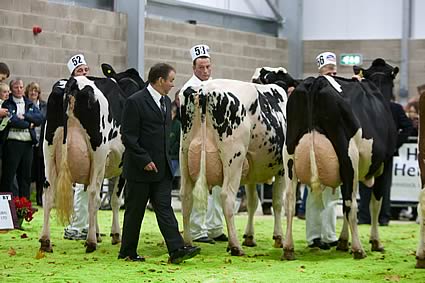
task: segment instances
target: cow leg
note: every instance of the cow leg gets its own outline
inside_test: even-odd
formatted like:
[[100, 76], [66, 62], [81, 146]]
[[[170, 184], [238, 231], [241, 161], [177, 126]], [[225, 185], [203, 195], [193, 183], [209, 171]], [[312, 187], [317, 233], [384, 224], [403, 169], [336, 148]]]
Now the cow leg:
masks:
[[123, 180], [121, 176], [120, 177], [115, 179], [114, 187], [113, 192], [111, 197], [112, 217], [112, 221], [111, 232], [110, 236], [112, 237], [111, 241], [112, 245], [115, 245], [121, 242], [120, 231], [119, 217], [120, 199], [121, 194], [123, 190], [122, 189], [125, 183], [124, 178]]
[[382, 201], [382, 196], [379, 201], [375, 198], [375, 193], [372, 193], [371, 201], [370, 202], [369, 206], [371, 217], [371, 230], [370, 235], [371, 251], [375, 251], [384, 252], [384, 248], [381, 243], [380, 240], [379, 234], [378, 225], [379, 214], [381, 209]]
[[39, 241], [41, 244], [40, 251], [47, 252], [53, 252], [52, 246], [50, 240], [50, 212], [54, 205], [54, 186], [56, 182], [56, 178], [57, 174], [56, 166], [54, 160], [54, 149], [55, 145], [51, 146], [47, 146], [47, 144], [43, 144], [45, 164], [45, 171], [46, 179], [43, 191], [43, 214], [44, 212], [43, 226]]
[[[95, 176], [91, 178], [90, 184], [87, 189], [89, 198], [88, 202], [89, 220], [89, 229], [86, 242], [86, 253], [90, 253], [96, 250], [97, 242], [96, 232], [97, 228], [97, 212], [100, 205], [100, 189], [102, 185], [103, 181], [104, 171], [104, 167], [99, 170], [99, 171], [94, 173]], [[100, 164], [105, 164], [103, 163], [97, 163]]]
[[192, 246], [192, 239], [190, 229], [190, 215], [192, 210], [193, 204], [193, 192], [194, 184], [190, 177], [189, 173], [188, 164], [188, 149], [183, 149], [183, 141], [182, 146], [180, 157], [181, 182], [180, 193], [182, 206], [183, 226], [184, 231], [183, 234], [185, 245]]
[[285, 211], [287, 220], [286, 235], [283, 245], [283, 254], [281, 259], [291, 260], [295, 260], [294, 244], [292, 232], [293, 218], [295, 214], [296, 188], [298, 180], [295, 174], [294, 166], [294, 162], [293, 155], [289, 155], [285, 147], [285, 157], [284, 162], [285, 172], [285, 186], [286, 190], [284, 192], [285, 196], [284, 201]]
[[[276, 248], [283, 248], [283, 235], [281, 217], [283, 203], [283, 196], [284, 178], [280, 176], [276, 176], [275, 181], [273, 185], [272, 196], [272, 202], [274, 217], [274, 230], [273, 234], [274, 246]], [[294, 203], [295, 205], [295, 198]]]
[[241, 256], [245, 255], [237, 238], [235, 225], [234, 222], [234, 206], [237, 192], [239, 188], [240, 181], [240, 177], [238, 178], [235, 176], [241, 176], [242, 165], [239, 170], [234, 169], [239, 172], [233, 176], [227, 177], [225, 172], [224, 174], [225, 176], [222, 188], [221, 196], [224, 214], [226, 221], [227, 228], [229, 236], [229, 242], [227, 250], [231, 252], [231, 255], [236, 256]]
[[[343, 225], [336, 249], [337, 250], [347, 252], [349, 249], [349, 229], [348, 220], [346, 216], [346, 213], [342, 213], [344, 214], [343, 219]], [[341, 189], [342, 191], [342, 186]]]
[[45, 186], [46, 184], [46, 188], [44, 188], [43, 194], [42, 199], [43, 197], [43, 203], [44, 217], [43, 226], [41, 234], [39, 241], [41, 243], [40, 250], [40, 251], [47, 252], [53, 252], [52, 246], [50, 240], [50, 213], [54, 203], [54, 190], [50, 184], [46, 181]]
[[420, 199], [418, 207], [419, 224], [420, 228], [420, 238], [416, 254], [416, 268], [425, 268], [425, 190], [423, 187], [422, 190], [420, 194]]
[[245, 233], [243, 236], [244, 240], [242, 244], [242, 245], [250, 247], [252, 247], [256, 246], [256, 243], [254, 239], [254, 222], [253, 224], [254, 215], [257, 209], [258, 203], [258, 195], [256, 189], [256, 185], [254, 184], [248, 184], [250, 185], [245, 185], [246, 191], [247, 202], [248, 220], [245, 231]]

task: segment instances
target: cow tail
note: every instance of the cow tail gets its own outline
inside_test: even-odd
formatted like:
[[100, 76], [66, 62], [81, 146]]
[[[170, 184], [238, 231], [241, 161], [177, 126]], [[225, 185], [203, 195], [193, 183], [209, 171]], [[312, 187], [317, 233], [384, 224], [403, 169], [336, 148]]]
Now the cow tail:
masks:
[[194, 206], [197, 210], [206, 210], [208, 203], [208, 187], [206, 175], [206, 99], [206, 95], [201, 94], [199, 97], [199, 102], [201, 106], [202, 111], [201, 118], [201, 158], [200, 171], [196, 182], [193, 190]]
[[311, 174], [311, 178], [310, 182], [312, 191], [318, 191], [318, 190], [320, 187], [320, 181], [318, 176], [318, 172], [316, 160], [315, 149], [314, 147], [315, 141], [314, 142], [315, 136], [315, 131], [312, 131], [311, 135], [310, 154], [310, 162]]
[[311, 131], [310, 155], [311, 180], [310, 181], [311, 189], [313, 192], [318, 190], [320, 186], [320, 181], [319, 181], [317, 165], [316, 160], [315, 147], [314, 149], [315, 141], [314, 119], [313, 115], [315, 98], [317, 98], [318, 92], [318, 83], [316, 79], [314, 83], [313, 83], [311, 92], [313, 93], [313, 96], [310, 96], [308, 100], [308, 109], [309, 107], [308, 115], [309, 131]]
[[66, 97], [64, 103], [64, 122], [63, 139], [60, 150], [61, 150], [61, 160], [60, 165], [58, 169], [58, 173], [57, 182], [55, 188], [55, 201], [57, 216], [58, 221], [63, 224], [66, 224], [70, 222], [70, 219], [73, 212], [73, 198], [72, 179], [70, 170], [68, 162], [68, 147], [66, 142], [67, 134], [67, 124], [68, 118], [65, 112], [68, 107], [68, 97]]

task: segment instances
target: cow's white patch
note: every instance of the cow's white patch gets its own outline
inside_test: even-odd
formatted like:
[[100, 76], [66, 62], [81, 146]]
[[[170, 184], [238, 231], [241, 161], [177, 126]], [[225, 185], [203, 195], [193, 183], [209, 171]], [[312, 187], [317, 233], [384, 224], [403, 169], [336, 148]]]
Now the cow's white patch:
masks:
[[338, 82], [337, 83], [333, 77], [328, 75], [324, 75], [324, 76], [334, 88], [336, 90], [340, 93], [342, 92], [342, 90], [341, 86]]

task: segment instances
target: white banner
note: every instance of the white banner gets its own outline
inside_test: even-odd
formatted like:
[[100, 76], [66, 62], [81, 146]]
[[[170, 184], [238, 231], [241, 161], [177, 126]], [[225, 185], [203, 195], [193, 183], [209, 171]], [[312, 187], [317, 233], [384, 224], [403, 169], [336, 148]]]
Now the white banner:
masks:
[[421, 189], [420, 184], [420, 173], [418, 161], [418, 148], [417, 143], [405, 143], [400, 147], [399, 152], [399, 156], [395, 156], [393, 160], [393, 174], [391, 192], [391, 201], [410, 202], [418, 202]]
[[14, 225], [11, 211], [9, 203], [10, 196], [8, 195], [0, 195], [0, 230], [14, 229]]

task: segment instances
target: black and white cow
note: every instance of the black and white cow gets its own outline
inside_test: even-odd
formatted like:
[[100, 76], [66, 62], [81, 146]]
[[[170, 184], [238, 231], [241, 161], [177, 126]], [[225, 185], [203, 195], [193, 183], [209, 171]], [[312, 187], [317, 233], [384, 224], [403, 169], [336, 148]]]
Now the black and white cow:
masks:
[[185, 243], [192, 245], [189, 222], [192, 205], [197, 205], [202, 208], [206, 209], [208, 189], [216, 185], [222, 186], [221, 196], [229, 237], [228, 251], [233, 255], [243, 255], [244, 253], [237, 238], [234, 222], [234, 204], [237, 191], [241, 184], [247, 184], [247, 194], [249, 218], [244, 237], [244, 244], [250, 246], [255, 245], [254, 237], [253, 216], [257, 206], [258, 200], [255, 188], [255, 183], [263, 183], [275, 177], [273, 189], [274, 231], [275, 246], [282, 246], [282, 236], [281, 214], [282, 206], [283, 173], [283, 160], [282, 151], [285, 139], [286, 125], [286, 116], [285, 112], [287, 99], [286, 91], [277, 85], [263, 85], [231, 80], [212, 80], [197, 88], [188, 88], [182, 91], [180, 99], [181, 103], [182, 135], [180, 152], [181, 186], [182, 205]]
[[388, 64], [385, 60], [381, 58], [377, 58], [372, 62], [371, 66], [367, 69], [362, 68], [355, 66], [353, 67], [354, 73], [360, 75], [366, 79], [370, 80], [376, 85], [383, 95], [385, 99], [389, 101], [393, 99], [393, 90], [394, 84], [393, 82], [395, 78], [399, 71], [399, 67], [394, 67]]
[[[352, 250], [354, 258], [362, 258], [366, 256], [359, 240], [357, 225], [357, 206], [356, 197], [358, 189], [358, 182], [361, 181], [370, 186], [374, 183], [374, 178], [382, 173], [383, 163], [394, 155], [396, 140], [396, 131], [389, 105], [389, 101], [385, 99], [375, 85], [368, 80], [357, 81], [357, 80], [326, 76], [321, 76], [317, 78], [309, 78], [303, 81], [295, 90], [289, 98], [287, 106], [288, 127], [285, 147], [286, 195], [287, 234], [284, 244], [284, 252], [282, 258], [290, 260], [294, 259], [294, 247], [292, 235], [292, 221], [295, 205], [295, 188], [298, 181], [310, 185], [313, 191], [321, 190], [322, 185], [335, 188], [341, 184], [341, 189], [343, 201], [344, 225], [338, 243], [338, 249], [348, 250], [348, 224], [352, 234]], [[373, 227], [371, 236], [372, 246], [380, 247], [379, 237], [377, 228]], [[379, 210], [372, 213], [372, 218], [376, 218], [375, 225], [376, 226]]]
[[[99, 78], [79, 76], [57, 82], [54, 86], [47, 103], [47, 117], [46, 128], [43, 146], [47, 181], [44, 193], [44, 219], [43, 228], [40, 239], [41, 245], [41, 250], [51, 252], [49, 216], [55, 202], [58, 219], [63, 223], [69, 222], [73, 209], [73, 198], [72, 183], [78, 183], [86, 185], [89, 196], [89, 229], [86, 244], [86, 252], [91, 252], [96, 249], [97, 213], [100, 203], [100, 190], [104, 178], [116, 177], [121, 175], [122, 156], [124, 149], [119, 130], [121, 123], [121, 115], [125, 100], [130, 94], [144, 87], [144, 82], [133, 68], [117, 75], [108, 64], [103, 64], [102, 69], [107, 78]], [[113, 223], [112, 227], [113, 243], [119, 242], [119, 225], [118, 212], [119, 206], [116, 183], [111, 204], [113, 208]]]

